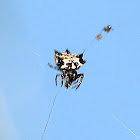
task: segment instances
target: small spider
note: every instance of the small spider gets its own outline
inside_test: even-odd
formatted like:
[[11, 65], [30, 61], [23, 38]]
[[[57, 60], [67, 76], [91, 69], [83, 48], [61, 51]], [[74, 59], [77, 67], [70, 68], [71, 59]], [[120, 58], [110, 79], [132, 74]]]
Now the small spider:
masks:
[[108, 32], [112, 29], [113, 31], [113, 29], [109, 24], [108, 26], [103, 28], [104, 31], [107, 32]]
[[102, 34], [101, 33], [97, 35], [96, 38], [98, 40], [102, 39]]
[[65, 87], [68, 89], [74, 81], [74, 84], [79, 83], [71, 88], [74, 88], [78, 89], [81, 84], [84, 77], [84, 74], [82, 73], [78, 74], [77, 71], [80, 67], [84, 65], [86, 61], [83, 59], [83, 55], [84, 51], [83, 53], [78, 55], [73, 54], [72, 55], [68, 49], [63, 53], [61, 53], [55, 50], [55, 61], [57, 66], [52, 66], [52, 65], [48, 63], [49, 66], [57, 70], [59, 70], [63, 73], [61, 74], [57, 74], [55, 78], [55, 82], [57, 86], [57, 77], [60, 76], [61, 78], [61, 86], [63, 86], [63, 82], [65, 79]]

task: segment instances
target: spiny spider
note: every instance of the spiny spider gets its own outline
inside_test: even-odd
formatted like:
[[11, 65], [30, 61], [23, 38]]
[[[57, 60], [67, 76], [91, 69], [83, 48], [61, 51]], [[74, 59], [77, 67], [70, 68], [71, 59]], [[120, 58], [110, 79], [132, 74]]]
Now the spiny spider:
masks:
[[71, 88], [75, 88], [78, 89], [81, 84], [84, 77], [84, 74], [82, 73], [78, 74], [77, 71], [80, 67], [84, 65], [86, 61], [83, 59], [83, 55], [84, 51], [83, 53], [78, 55], [74, 54], [71, 54], [69, 50], [68, 49], [63, 53], [61, 53], [55, 50], [55, 61], [57, 66], [52, 66], [52, 65], [48, 63], [48, 65], [52, 68], [57, 69], [55, 70], [59, 70], [63, 73], [61, 74], [57, 74], [55, 78], [55, 82], [57, 86], [57, 77], [60, 76], [61, 78], [61, 87], [63, 86], [63, 82], [65, 79], [65, 87], [68, 89], [74, 81], [74, 84], [79, 83]]

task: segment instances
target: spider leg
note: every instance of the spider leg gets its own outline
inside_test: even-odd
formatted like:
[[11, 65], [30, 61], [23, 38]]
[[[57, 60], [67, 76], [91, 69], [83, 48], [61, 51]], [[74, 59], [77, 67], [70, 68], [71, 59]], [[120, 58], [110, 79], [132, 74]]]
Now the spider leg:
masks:
[[57, 70], [60, 70], [60, 68], [52, 65], [49, 63], [48, 62], [48, 66]]
[[60, 76], [61, 76], [61, 74], [57, 74], [55, 78], [55, 81], [57, 87], [57, 77]]
[[67, 81], [65, 84], [65, 86], [67, 89], [71, 86], [72, 82]]
[[63, 80], [64, 78], [62, 74], [61, 75], [61, 79], [62, 77], [61, 84], [61, 88], [63, 85]]
[[72, 84], [74, 84], [78, 83], [79, 79], [78, 77], [75, 82]]
[[77, 76], [78, 80], [80, 77], [80, 79], [79, 83], [75, 86], [71, 88], [76, 88], [76, 91], [78, 89], [81, 84], [84, 77], [84, 74], [78, 74]]

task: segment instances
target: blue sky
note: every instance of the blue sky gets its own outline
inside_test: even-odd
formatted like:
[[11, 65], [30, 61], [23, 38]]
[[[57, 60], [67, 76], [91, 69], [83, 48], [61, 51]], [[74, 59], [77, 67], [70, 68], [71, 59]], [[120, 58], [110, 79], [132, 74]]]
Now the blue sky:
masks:
[[[140, 3], [138, 0], [100, 0], [96, 1], [90, 0], [73, 0], [69, 1], [59, 0], [52, 0], [48, 1], [42, 0], [39, 1], [35, 0], [24, 0], [18, 1], [4, 0], [0, 2], [0, 62], [1, 66], [0, 71], [0, 140], [40, 140], [56, 93], [60, 90], [60, 93], [57, 97], [55, 104], [46, 132], [44, 136], [44, 140], [69, 140], [74, 139], [87, 140], [125, 140], [123, 139], [132, 140], [139, 139], [140, 135], [140, 93], [140, 49], [139, 45], [140, 33], [140, 21], [139, 17], [140, 9], [139, 7]], [[76, 91], [70, 88], [66, 93], [64, 86], [62, 89], [60, 86], [61, 79], [58, 80], [59, 86], [56, 87], [54, 81], [55, 75], [62, 72], [47, 67], [48, 61], [55, 66], [54, 55], [54, 49], [63, 52], [68, 48], [74, 54], [82, 53], [85, 49], [84, 57], [87, 62], [78, 72], [86, 74], [81, 87]], [[103, 39], [99, 41], [95, 40], [95, 36], [100, 32], [102, 28], [110, 24], [115, 29], [109, 33], [103, 33]]]

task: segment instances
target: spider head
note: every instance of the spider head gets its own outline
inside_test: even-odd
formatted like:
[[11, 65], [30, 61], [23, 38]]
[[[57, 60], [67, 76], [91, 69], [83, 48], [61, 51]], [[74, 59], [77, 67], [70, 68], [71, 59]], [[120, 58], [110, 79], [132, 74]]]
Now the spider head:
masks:
[[62, 75], [63, 75], [64, 78], [66, 82], [65, 85], [66, 88], [69, 88], [71, 85], [73, 81], [77, 80], [78, 76], [77, 78], [77, 71], [75, 70], [64, 70]]

